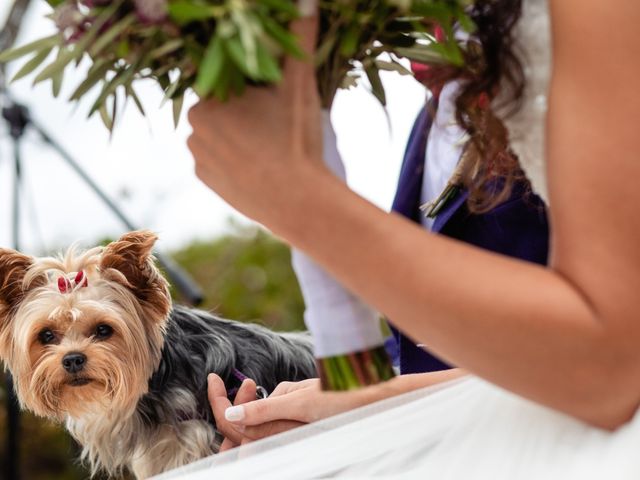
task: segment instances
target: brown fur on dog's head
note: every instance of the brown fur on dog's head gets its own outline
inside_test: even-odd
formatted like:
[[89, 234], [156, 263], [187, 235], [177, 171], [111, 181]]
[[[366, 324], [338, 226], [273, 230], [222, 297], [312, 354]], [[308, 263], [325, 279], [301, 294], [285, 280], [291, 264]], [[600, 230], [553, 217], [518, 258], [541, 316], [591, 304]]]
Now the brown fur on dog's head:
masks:
[[[98, 247], [79, 254], [72, 247], [63, 258], [47, 258], [35, 259], [10, 250], [0, 250], [0, 356], [13, 374], [18, 395], [22, 405], [40, 415], [58, 418], [67, 416], [78, 417], [88, 414], [128, 415], [146, 391], [148, 380], [158, 364], [163, 343], [165, 325], [171, 306], [167, 283], [153, 263], [152, 249], [157, 237], [149, 231], [130, 232], [105, 247]], [[84, 358], [81, 372], [70, 371], [68, 360], [74, 354]], [[88, 283], [73, 280], [85, 277]]]
[[0, 359], [3, 351], [7, 348], [10, 341], [6, 333], [9, 329], [10, 323], [15, 309], [21, 302], [29, 290], [34, 287], [41, 286], [43, 282], [42, 278], [36, 279], [29, 285], [25, 285], [25, 277], [27, 272], [34, 262], [33, 258], [10, 249], [0, 249]]

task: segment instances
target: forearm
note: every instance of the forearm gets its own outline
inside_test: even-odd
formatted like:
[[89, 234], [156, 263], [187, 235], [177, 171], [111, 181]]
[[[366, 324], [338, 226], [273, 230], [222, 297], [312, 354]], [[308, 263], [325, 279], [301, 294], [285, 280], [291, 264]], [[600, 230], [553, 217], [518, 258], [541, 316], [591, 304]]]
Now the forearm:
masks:
[[[627, 378], [627, 362], [635, 363], [635, 358], [629, 358], [629, 349], [620, 348], [613, 318], [607, 324], [596, 315], [582, 293], [555, 271], [486, 252], [452, 240], [429, 234], [402, 218], [381, 211], [325, 176], [315, 177], [313, 195], [300, 195], [291, 216], [282, 216], [272, 223], [275, 231], [317, 259], [350, 289], [384, 313], [402, 330], [447, 360], [527, 397], [587, 419], [607, 417], [607, 412], [593, 412], [594, 407], [618, 412], [625, 409], [611, 402], [623, 402], [631, 409], [637, 400], [617, 389]], [[302, 230], [297, 222], [286, 220], [298, 216], [307, 219]], [[331, 229], [326, 226], [330, 217]]]
[[389, 381], [372, 388], [376, 388], [378, 390], [374, 396], [375, 400], [381, 400], [424, 388], [433, 386], [464, 377], [469, 373], [459, 368], [454, 369], [416, 374], [401, 375], [396, 377]]

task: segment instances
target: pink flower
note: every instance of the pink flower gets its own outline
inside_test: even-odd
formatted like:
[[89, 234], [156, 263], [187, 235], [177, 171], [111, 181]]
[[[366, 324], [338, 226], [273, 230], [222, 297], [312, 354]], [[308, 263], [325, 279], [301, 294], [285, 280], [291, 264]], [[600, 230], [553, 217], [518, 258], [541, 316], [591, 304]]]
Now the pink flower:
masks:
[[141, 21], [152, 24], [160, 23], [166, 19], [168, 12], [167, 0], [134, 0], [137, 14]]

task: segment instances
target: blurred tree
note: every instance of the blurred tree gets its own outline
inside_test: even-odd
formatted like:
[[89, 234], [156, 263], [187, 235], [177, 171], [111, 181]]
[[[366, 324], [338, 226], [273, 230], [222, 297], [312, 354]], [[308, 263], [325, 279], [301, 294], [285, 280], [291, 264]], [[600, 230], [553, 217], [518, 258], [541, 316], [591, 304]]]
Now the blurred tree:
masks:
[[304, 304], [296, 278], [290, 264], [290, 251], [286, 246], [261, 229], [236, 227], [235, 234], [222, 237], [212, 242], [196, 242], [177, 252], [173, 256], [176, 261], [191, 274], [204, 291], [206, 298], [201, 308], [212, 311], [222, 317], [242, 321], [259, 322], [275, 330], [287, 331], [304, 329], [303, 316]]
[[[195, 280], [202, 288], [206, 296], [205, 304], [200, 307], [229, 319], [259, 322], [275, 330], [287, 331], [304, 329], [303, 316], [304, 305], [295, 276], [290, 265], [290, 253], [288, 247], [260, 229], [235, 226], [232, 233], [210, 241], [197, 241], [176, 252], [172, 256]], [[21, 436], [21, 465], [23, 480], [83, 480], [89, 478], [89, 473], [77, 463], [78, 447], [61, 427], [28, 414], [24, 414]], [[0, 390], [0, 473], [6, 461], [6, 422], [4, 406], [6, 399], [2, 384]]]

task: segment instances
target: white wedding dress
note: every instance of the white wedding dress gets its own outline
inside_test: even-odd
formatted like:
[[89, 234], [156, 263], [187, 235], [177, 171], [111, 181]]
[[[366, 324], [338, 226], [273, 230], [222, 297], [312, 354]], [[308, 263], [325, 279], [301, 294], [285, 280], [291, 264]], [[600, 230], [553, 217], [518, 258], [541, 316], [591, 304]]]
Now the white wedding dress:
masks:
[[[567, 416], [538, 405], [477, 378], [470, 377], [387, 400], [211, 457], [158, 477], [163, 480], [245, 479], [252, 480], [298, 480], [322, 478], [364, 478], [486, 480], [554, 479], [571, 480], [607, 479], [623, 480], [640, 479], [640, 415], [614, 433], [596, 429]], [[524, 14], [519, 27], [519, 41], [525, 49], [528, 81], [524, 109], [508, 120], [512, 143], [537, 191], [546, 194], [542, 164], [547, 91], [550, 67], [549, 19], [546, 0], [524, 0]]]

